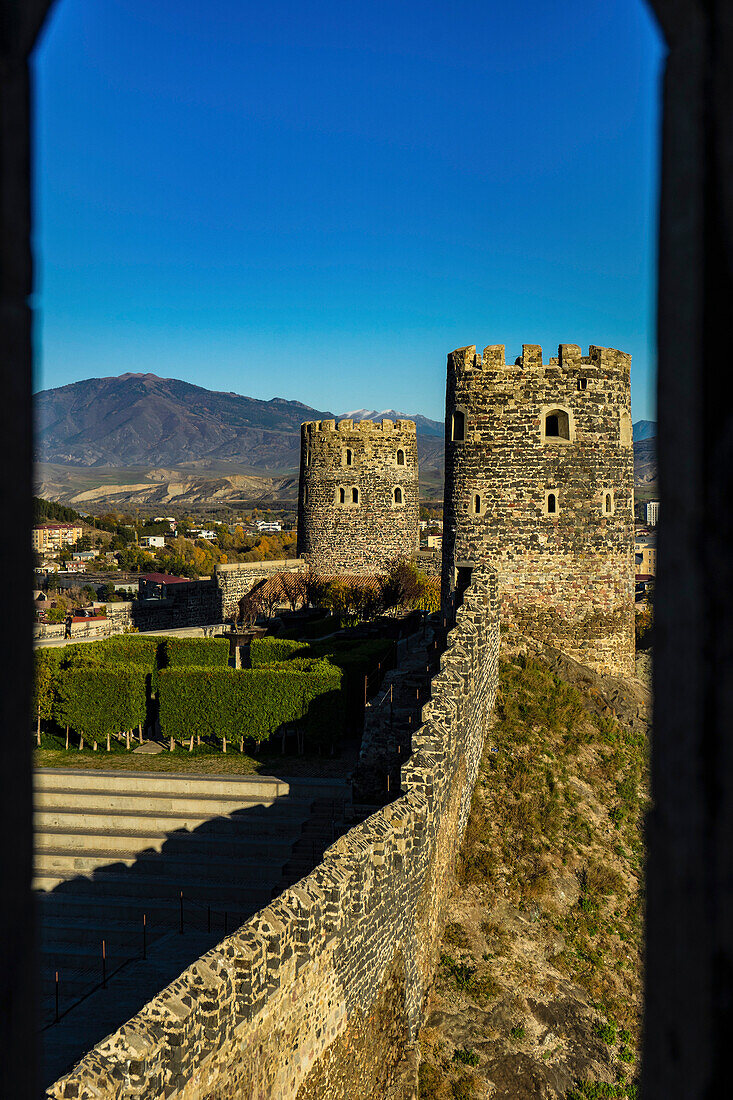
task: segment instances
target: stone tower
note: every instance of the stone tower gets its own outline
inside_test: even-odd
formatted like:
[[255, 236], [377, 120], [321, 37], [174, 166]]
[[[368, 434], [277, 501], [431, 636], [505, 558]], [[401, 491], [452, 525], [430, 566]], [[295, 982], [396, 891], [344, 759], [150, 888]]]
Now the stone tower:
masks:
[[337, 423], [333, 420], [306, 422], [301, 427], [301, 455], [299, 488], [297, 553], [323, 572], [373, 573], [382, 570], [393, 558], [411, 555], [419, 546], [419, 494], [416, 425], [410, 420], [354, 421], [346, 419]]
[[475, 566], [484, 560], [498, 571], [502, 620], [601, 671], [619, 675], [634, 674], [633, 440], [630, 407], [630, 356], [617, 350], [591, 346], [586, 357], [576, 345], [560, 345], [558, 356], [543, 364], [541, 347], [527, 344], [514, 364], [505, 362], [505, 346], [488, 346], [479, 357], [474, 346], [456, 350], [448, 356], [446, 411], [446, 458], [442, 584], [443, 612], [450, 619]]

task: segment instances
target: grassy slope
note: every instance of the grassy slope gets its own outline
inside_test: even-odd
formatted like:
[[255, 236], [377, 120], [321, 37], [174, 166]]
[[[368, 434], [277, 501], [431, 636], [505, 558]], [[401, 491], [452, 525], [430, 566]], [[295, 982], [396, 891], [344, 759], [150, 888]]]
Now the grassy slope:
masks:
[[562, 681], [538, 658], [517, 658], [503, 663], [495, 723], [489, 734], [460, 861], [459, 880], [443, 942], [443, 957], [421, 1038], [421, 1099], [425, 1100], [565, 1098], [633, 1097], [641, 989], [642, 915], [639, 889], [643, 852], [640, 827], [646, 788], [647, 738], [635, 687], [623, 723], [610, 716], [608, 698], [619, 698], [619, 681], [610, 685], [581, 669], [581, 691]]

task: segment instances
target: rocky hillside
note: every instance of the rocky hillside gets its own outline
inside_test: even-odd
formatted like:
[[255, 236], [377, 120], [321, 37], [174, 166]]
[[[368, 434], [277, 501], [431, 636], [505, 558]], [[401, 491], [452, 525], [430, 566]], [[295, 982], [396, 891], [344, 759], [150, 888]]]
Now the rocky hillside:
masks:
[[639, 1032], [642, 926], [640, 883], [643, 854], [640, 825], [646, 794], [648, 694], [640, 682], [605, 679], [553, 651], [535, 656], [516, 652], [503, 662], [495, 722], [489, 733], [461, 857], [458, 882], [443, 940], [442, 959], [420, 1040], [420, 1100], [556, 1100], [636, 1097], [635, 1075]]

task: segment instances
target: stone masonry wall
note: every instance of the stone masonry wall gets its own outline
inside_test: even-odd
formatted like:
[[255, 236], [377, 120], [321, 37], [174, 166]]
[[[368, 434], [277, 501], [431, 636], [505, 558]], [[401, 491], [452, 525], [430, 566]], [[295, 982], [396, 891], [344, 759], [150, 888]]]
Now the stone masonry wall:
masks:
[[439, 934], [496, 691], [499, 638], [495, 575], [477, 568], [441, 658], [441, 669], [432, 682], [432, 698], [423, 708], [423, 724], [413, 737], [413, 754], [402, 768], [402, 795], [348, 832], [327, 850], [321, 865], [191, 966], [120, 1029], [97, 1046], [69, 1074], [52, 1085], [47, 1095], [58, 1100], [82, 1097], [200, 1100], [248, 1097], [258, 1100], [327, 1097], [332, 1100], [378, 1100], [406, 1043], [415, 1038], [436, 962]]
[[221, 597], [221, 614], [225, 620], [237, 611], [239, 601], [260, 582], [276, 574], [285, 572], [294, 573], [302, 571], [307, 564], [303, 561], [296, 558], [270, 561], [223, 564], [216, 567], [216, 581]]
[[384, 420], [380, 422], [343, 420], [337, 423], [331, 420], [304, 423], [301, 428], [301, 457], [298, 514], [298, 556], [305, 556], [314, 567], [325, 573], [372, 573], [384, 569], [394, 558], [412, 555], [419, 547], [419, 494], [416, 426], [411, 420]]
[[[591, 346], [586, 357], [576, 345], [560, 345], [558, 356], [543, 364], [541, 347], [526, 345], [516, 363], [506, 363], [504, 346], [489, 346], [479, 357], [474, 346], [454, 351], [448, 358], [446, 410], [446, 462], [442, 584], [444, 613], [449, 615], [461, 582], [460, 571], [488, 561], [498, 570], [502, 619], [601, 671], [617, 675], [634, 674], [633, 455], [630, 404], [630, 356], [616, 350]], [[464, 439], [454, 420], [455, 413], [464, 418]]]

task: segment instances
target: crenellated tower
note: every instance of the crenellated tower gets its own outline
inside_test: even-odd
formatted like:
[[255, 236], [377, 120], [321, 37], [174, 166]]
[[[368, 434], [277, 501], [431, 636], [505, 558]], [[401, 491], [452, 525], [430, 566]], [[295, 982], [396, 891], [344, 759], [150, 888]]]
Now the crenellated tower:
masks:
[[474, 346], [458, 349], [448, 356], [445, 448], [446, 452], [442, 584], [444, 613], [450, 618], [475, 566], [485, 561], [498, 571], [502, 621], [604, 672], [628, 676], [634, 669], [633, 447], [630, 402], [630, 356], [617, 350], [591, 346], [584, 357], [579, 346], [566, 344], [545, 364], [540, 346], [526, 345], [515, 362], [506, 363], [504, 345], [488, 346], [480, 357]]
[[301, 451], [298, 514], [298, 553], [323, 572], [373, 573], [381, 570], [396, 557], [411, 555], [419, 547], [419, 489], [416, 426], [411, 420], [354, 421], [345, 419], [307, 422], [301, 426]]

